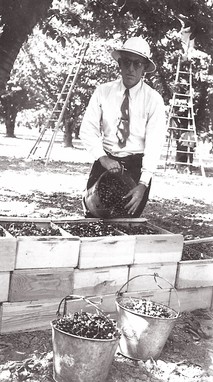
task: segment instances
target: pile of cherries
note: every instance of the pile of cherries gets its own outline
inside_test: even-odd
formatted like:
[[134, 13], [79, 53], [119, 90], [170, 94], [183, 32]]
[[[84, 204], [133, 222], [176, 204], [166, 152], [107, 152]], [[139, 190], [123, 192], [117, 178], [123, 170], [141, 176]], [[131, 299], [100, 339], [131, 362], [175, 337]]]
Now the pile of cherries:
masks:
[[115, 227], [119, 230], [129, 235], [137, 235], [141, 234], [143, 235], [147, 234], [147, 235], [152, 234], [156, 234], [158, 233], [156, 230], [149, 227], [144, 223], [142, 224], [144, 225], [129, 226], [129, 225], [127, 226], [119, 224], [116, 224]]
[[60, 232], [59, 228], [54, 228], [50, 226], [45, 228], [37, 226], [34, 222], [30, 223], [26, 222], [22, 223], [16, 222], [12, 222], [14, 223], [8, 223], [4, 224], [4, 228], [13, 236], [15, 237], [20, 236], [61, 236], [61, 232]]
[[117, 324], [115, 320], [108, 318], [107, 316], [85, 312], [76, 312], [73, 314], [66, 315], [54, 321], [53, 324], [54, 327], [64, 332], [77, 336], [93, 339], [105, 339], [109, 340], [119, 338], [120, 336], [120, 332], [118, 328], [117, 329]]
[[64, 223], [62, 226], [63, 229], [71, 234], [75, 236], [84, 237], [89, 237], [110, 236], [114, 236], [119, 234], [117, 230], [110, 224], [104, 223], [103, 221], [99, 221], [97, 222], [79, 223], [74, 224], [72, 223]]
[[118, 176], [114, 176], [110, 173], [108, 173], [100, 180], [98, 188], [98, 194], [103, 208], [109, 211], [109, 217], [113, 218], [118, 217], [124, 217], [128, 215], [128, 211], [124, 208], [128, 201], [129, 200], [123, 198], [130, 190], [129, 185], [125, 182]]
[[140, 315], [144, 315], [153, 317], [166, 318], [173, 318], [177, 316], [176, 312], [168, 307], [165, 306], [146, 299], [134, 299], [132, 298], [128, 300], [129, 301], [119, 303], [121, 306], [136, 313]]

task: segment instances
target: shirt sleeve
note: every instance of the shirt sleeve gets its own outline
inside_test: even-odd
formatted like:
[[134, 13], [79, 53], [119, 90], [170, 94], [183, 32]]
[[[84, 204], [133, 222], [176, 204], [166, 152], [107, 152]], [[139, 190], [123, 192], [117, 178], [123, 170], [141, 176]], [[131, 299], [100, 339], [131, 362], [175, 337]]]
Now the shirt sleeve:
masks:
[[88, 151], [95, 160], [106, 154], [103, 148], [102, 141], [101, 127], [102, 111], [100, 99], [100, 91], [98, 87], [92, 95], [84, 115], [80, 129], [80, 138], [87, 151]]
[[159, 161], [163, 145], [165, 141], [166, 131], [167, 130], [166, 123], [165, 108], [164, 104], [163, 99], [160, 94], [154, 91], [154, 97], [150, 96], [150, 105], [149, 109], [147, 122], [146, 126], [145, 141], [143, 164], [140, 182], [147, 186], [151, 178], [157, 167], [158, 161]]

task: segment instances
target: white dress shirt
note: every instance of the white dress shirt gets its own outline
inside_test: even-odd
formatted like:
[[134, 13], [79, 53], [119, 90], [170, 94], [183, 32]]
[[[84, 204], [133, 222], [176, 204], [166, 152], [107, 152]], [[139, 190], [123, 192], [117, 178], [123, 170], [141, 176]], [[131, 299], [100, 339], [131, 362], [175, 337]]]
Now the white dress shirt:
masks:
[[101, 156], [106, 155], [105, 150], [115, 156], [120, 157], [140, 153], [144, 153], [142, 172], [140, 182], [147, 185], [153, 173], [156, 169], [158, 163], [165, 138], [166, 130], [165, 109], [163, 100], [160, 94], [149, 86], [142, 80], [133, 87], [129, 89], [129, 105], [130, 127], [130, 134], [126, 142], [126, 147], [120, 148], [118, 144], [118, 139], [116, 135], [117, 129], [121, 116], [121, 112], [120, 108], [124, 97], [125, 87], [121, 78], [114, 81], [99, 85], [94, 92], [87, 107], [80, 129], [80, 137], [85, 147], [95, 160], [99, 159]]

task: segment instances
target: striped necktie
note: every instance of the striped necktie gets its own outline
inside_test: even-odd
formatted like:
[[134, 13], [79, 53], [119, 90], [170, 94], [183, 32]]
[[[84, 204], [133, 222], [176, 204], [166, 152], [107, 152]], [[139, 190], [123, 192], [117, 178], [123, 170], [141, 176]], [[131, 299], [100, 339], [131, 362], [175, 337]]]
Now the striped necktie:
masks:
[[116, 135], [118, 139], [118, 146], [122, 148], [126, 146], [126, 141], [130, 133], [129, 128], [129, 89], [126, 89], [124, 95], [125, 93], [125, 96], [121, 106], [121, 118], [118, 126]]

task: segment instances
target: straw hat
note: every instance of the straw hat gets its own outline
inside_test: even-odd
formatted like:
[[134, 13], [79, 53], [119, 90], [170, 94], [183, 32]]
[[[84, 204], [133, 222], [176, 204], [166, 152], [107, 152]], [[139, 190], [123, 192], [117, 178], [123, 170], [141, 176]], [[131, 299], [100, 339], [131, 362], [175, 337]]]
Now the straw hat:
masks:
[[120, 49], [118, 49], [114, 50], [111, 54], [113, 58], [114, 58], [117, 62], [120, 57], [121, 59], [121, 53], [124, 52], [129, 52], [145, 58], [148, 60], [148, 65], [146, 69], [146, 72], [151, 72], [155, 71], [156, 67], [156, 66], [152, 60], [150, 59], [151, 55], [150, 49], [149, 45], [146, 40], [141, 37], [131, 37], [126, 41]]

